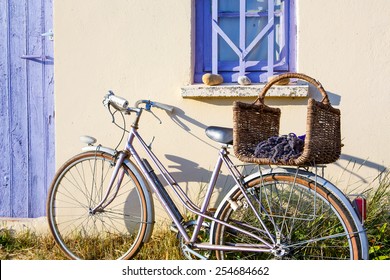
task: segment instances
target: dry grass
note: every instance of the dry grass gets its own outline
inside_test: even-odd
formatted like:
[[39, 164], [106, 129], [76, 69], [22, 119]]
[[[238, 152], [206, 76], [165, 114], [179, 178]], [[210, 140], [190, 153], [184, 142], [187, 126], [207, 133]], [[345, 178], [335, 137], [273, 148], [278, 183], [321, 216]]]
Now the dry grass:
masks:
[[64, 259], [64, 257], [51, 236], [43, 235], [37, 235], [33, 232], [27, 231], [15, 233], [14, 231], [7, 229], [2, 229], [0, 233], [0, 259], [5, 260], [46, 260], [51, 259], [55, 260]]
[[[67, 259], [55, 243], [53, 237], [49, 235], [36, 235], [35, 233], [28, 231], [15, 233], [11, 230], [5, 229], [0, 229], [0, 260], [63, 260]], [[174, 260], [181, 259], [181, 254], [177, 245], [177, 241], [176, 234], [171, 232], [166, 228], [161, 228], [154, 231], [149, 243], [144, 244], [135, 259], [150, 260]]]
[[[379, 183], [366, 191], [368, 214], [365, 224], [367, 231], [368, 239], [370, 247], [370, 259], [385, 260], [390, 258], [390, 172], [386, 172]], [[5, 229], [0, 229], [0, 260], [5, 260], [9, 259], [16, 260], [61, 260], [66, 258], [55, 243], [51, 236], [38, 235], [32, 232], [28, 231], [16, 233], [11, 230]], [[155, 228], [153, 235], [149, 243], [145, 244], [134, 259], [149, 260], [177, 260], [182, 258], [175, 232], [171, 232], [167, 226], [160, 226]]]

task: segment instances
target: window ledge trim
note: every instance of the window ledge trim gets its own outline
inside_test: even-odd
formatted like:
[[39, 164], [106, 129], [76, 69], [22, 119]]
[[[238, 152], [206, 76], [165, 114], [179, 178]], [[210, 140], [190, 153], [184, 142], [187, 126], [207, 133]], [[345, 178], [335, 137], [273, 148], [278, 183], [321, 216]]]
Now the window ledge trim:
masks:
[[[257, 97], [261, 90], [264, 88], [265, 84], [254, 84], [243, 86], [236, 84], [224, 84], [216, 86], [209, 86], [202, 84], [194, 84], [181, 87], [181, 96], [184, 98], [203, 98], [226, 97]], [[309, 85], [305, 83], [301, 83], [297, 84], [292, 84], [281, 86], [273, 86], [268, 90], [267, 95], [269, 97], [278, 97], [299, 98], [303, 98], [308, 97], [309, 91]]]

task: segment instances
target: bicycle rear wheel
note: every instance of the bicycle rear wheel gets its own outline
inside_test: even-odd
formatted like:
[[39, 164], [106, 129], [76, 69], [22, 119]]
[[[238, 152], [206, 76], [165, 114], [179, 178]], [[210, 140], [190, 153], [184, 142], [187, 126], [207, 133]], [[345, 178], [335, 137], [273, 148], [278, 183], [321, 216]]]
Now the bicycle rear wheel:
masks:
[[56, 242], [64, 253], [71, 259], [128, 259], [135, 255], [141, 246], [146, 228], [146, 203], [143, 191], [136, 177], [124, 163], [120, 169], [124, 171], [125, 175], [117, 193], [115, 188], [116, 181], [107, 201], [114, 195], [115, 199], [107, 206], [93, 213], [92, 209], [96, 207], [105, 195], [115, 164], [115, 157], [102, 152], [88, 152], [73, 157], [61, 167], [55, 176], [48, 195], [47, 206], [47, 212], [49, 225]]
[[[326, 188], [307, 178], [294, 176], [294, 174], [285, 173], [283, 174], [271, 174], [255, 178], [245, 184], [247, 199], [238, 187], [222, 202], [216, 217], [234, 226], [242, 228], [258, 236], [271, 245], [266, 252], [256, 253], [250, 252], [216, 251], [217, 259], [362, 259], [362, 253], [360, 235], [355, 224], [353, 217], [338, 197]], [[215, 223], [213, 240], [217, 245], [243, 245], [266, 249], [268, 247], [256, 239], [220, 224]], [[259, 213], [257, 217], [251, 206]], [[231, 201], [235, 202], [233, 208]]]

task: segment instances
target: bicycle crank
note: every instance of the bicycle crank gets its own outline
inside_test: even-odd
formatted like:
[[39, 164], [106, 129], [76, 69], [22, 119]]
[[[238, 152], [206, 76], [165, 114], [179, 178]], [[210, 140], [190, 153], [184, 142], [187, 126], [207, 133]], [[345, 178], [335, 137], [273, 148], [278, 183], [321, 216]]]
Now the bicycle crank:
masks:
[[[183, 255], [186, 259], [191, 260], [208, 260], [211, 255], [211, 250], [208, 250], [192, 249], [190, 244], [186, 244], [186, 243], [182, 235], [179, 233], [178, 237], [179, 241], [179, 245]], [[205, 242], [209, 240], [209, 230], [210, 226], [209, 223], [203, 222], [200, 231], [198, 235], [197, 241], [201, 242]], [[196, 225], [196, 220], [192, 220], [185, 223], [184, 227], [189, 235], [190, 237], [192, 234], [193, 230]]]

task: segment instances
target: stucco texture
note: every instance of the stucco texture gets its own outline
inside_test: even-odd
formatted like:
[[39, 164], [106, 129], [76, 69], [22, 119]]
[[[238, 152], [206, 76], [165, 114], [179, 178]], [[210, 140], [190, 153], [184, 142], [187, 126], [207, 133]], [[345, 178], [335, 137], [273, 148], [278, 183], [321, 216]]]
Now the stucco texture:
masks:
[[[75, 153], [79, 153], [82, 145], [78, 140], [80, 135], [88, 134], [98, 138], [98, 142], [107, 146], [116, 147], [122, 132], [111, 124], [111, 117], [102, 104], [102, 99], [108, 90], [125, 97], [132, 103], [139, 99], [150, 99], [175, 106], [175, 112], [171, 115], [163, 111], [155, 110], [162, 123], [149, 113], [143, 115], [140, 132], [148, 142], [154, 137], [153, 150], [178, 180], [181, 186], [195, 197], [199, 189], [207, 182], [215, 163], [218, 145], [205, 137], [204, 130], [208, 125], [232, 126], [232, 102], [238, 98], [182, 98], [181, 87], [192, 83], [194, 60], [194, 1], [188, 0], [147, 1], [127, 0], [107, 1], [103, 0], [55, 1], [54, 8], [55, 50], [56, 158], [58, 166]], [[390, 33], [389, 1], [383, 0], [374, 1], [297, 0], [297, 70], [319, 80], [328, 92], [333, 105], [342, 111], [342, 122], [343, 154], [340, 160], [326, 169], [325, 176], [344, 189], [364, 188], [385, 168], [389, 166], [390, 147], [388, 143], [390, 136], [389, 121]], [[307, 98], [267, 98], [265, 103], [282, 108], [282, 119], [281, 132], [304, 133]], [[226, 176], [224, 172], [218, 190], [222, 190]], [[319, 97], [314, 88], [310, 89], [310, 96]], [[254, 98], [243, 98], [249, 103]]]

